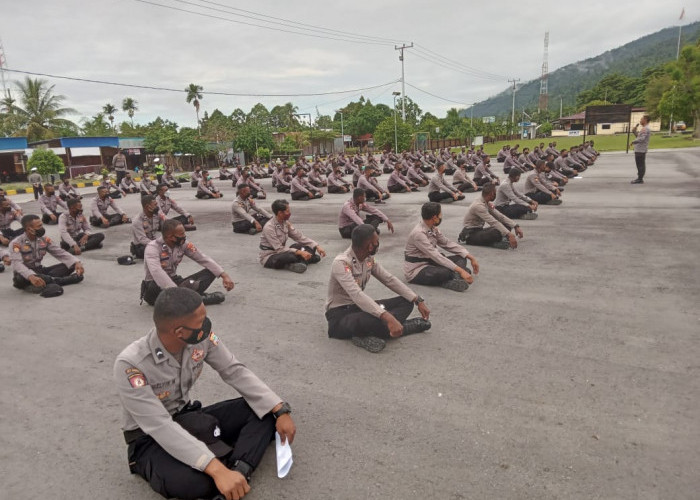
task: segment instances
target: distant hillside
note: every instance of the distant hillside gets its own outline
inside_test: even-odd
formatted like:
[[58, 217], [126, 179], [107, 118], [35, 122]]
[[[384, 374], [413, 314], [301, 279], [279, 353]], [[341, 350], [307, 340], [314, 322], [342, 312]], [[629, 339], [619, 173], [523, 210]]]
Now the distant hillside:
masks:
[[[565, 105], [574, 105], [576, 96], [579, 92], [592, 88], [605, 74], [616, 73], [631, 77], [639, 77], [644, 69], [656, 66], [675, 59], [678, 34], [678, 27], [671, 27], [638, 39], [623, 46], [606, 52], [596, 57], [565, 66], [550, 73], [548, 82], [549, 96], [549, 109], [559, 108], [559, 96], [563, 96]], [[473, 116], [493, 116], [510, 114], [512, 105], [512, 94], [509, 88], [502, 92], [474, 106]], [[537, 79], [521, 85], [516, 92], [516, 109], [537, 107], [541, 80]], [[700, 38], [700, 21], [682, 27], [682, 45], [694, 43]], [[461, 116], [470, 116], [469, 108], [460, 111]]]

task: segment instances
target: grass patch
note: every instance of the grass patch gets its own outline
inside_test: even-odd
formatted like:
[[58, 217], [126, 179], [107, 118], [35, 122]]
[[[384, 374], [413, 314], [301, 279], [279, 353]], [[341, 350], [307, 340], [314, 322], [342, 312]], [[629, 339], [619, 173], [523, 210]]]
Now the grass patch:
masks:
[[[583, 136], [579, 137], [562, 137], [526, 140], [504, 141], [484, 145], [484, 150], [490, 155], [495, 155], [504, 145], [508, 144], [513, 145], [519, 142], [521, 151], [524, 147], [529, 147], [531, 150], [542, 142], [547, 146], [549, 142], [556, 140], [558, 149], [567, 148], [583, 143]], [[691, 134], [675, 134], [669, 137], [663, 132], [652, 134], [650, 141], [649, 148], [654, 149], [679, 148], [696, 147], [700, 146], [700, 140], [692, 138]], [[586, 140], [593, 140], [595, 144], [595, 148], [600, 152], [621, 151], [625, 151], [627, 144], [627, 134], [620, 134], [611, 136], [586, 136]], [[460, 148], [452, 148], [453, 151], [459, 151]], [[629, 141], [634, 140], [634, 136], [632, 134]]]

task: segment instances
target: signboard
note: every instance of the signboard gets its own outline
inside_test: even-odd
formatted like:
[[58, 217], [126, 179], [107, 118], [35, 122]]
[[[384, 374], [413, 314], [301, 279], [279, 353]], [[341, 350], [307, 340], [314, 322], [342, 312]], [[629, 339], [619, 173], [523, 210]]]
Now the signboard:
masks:
[[630, 121], [632, 106], [628, 104], [622, 104], [618, 105], [592, 106], [586, 106], [584, 123], [588, 124], [609, 123], [629, 123]]
[[350, 135], [344, 135], [343, 138], [343, 142], [352, 142], [352, 136]]
[[473, 140], [472, 142], [472, 146], [482, 146], [484, 143], [484, 137], [482, 136], [476, 136]]
[[568, 136], [571, 137], [577, 137], [582, 135], [582, 131], [580, 130], [569, 130], [568, 132]]

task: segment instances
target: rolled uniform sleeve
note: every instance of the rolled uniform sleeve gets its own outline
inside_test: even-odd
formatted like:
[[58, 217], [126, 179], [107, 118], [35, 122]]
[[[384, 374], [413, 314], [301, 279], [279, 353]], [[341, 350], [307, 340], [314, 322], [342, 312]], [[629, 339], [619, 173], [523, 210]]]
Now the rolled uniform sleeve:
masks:
[[275, 406], [283, 400], [276, 394], [249, 369], [234, 356], [214, 333], [210, 337], [210, 343], [205, 360], [220, 376], [224, 381], [240, 393], [259, 418], [261, 418], [271, 411]]
[[211, 258], [198, 250], [192, 242], [187, 242], [184, 249], [185, 255], [210, 271], [218, 278], [224, 271], [222, 267]]
[[116, 359], [113, 376], [115, 381], [120, 399], [125, 410], [133, 419], [141, 430], [150, 436], [171, 456], [195, 469], [203, 471], [215, 456], [204, 443], [193, 436], [176, 423], [156, 395], [143, 374], [126, 360]]

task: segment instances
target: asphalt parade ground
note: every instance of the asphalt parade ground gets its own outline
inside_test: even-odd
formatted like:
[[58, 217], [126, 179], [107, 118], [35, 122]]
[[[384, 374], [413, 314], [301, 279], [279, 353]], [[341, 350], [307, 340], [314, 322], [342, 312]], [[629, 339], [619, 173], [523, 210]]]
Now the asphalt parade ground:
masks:
[[[292, 222], [327, 251], [329, 256], [303, 274], [263, 269], [257, 261], [259, 237], [231, 233], [230, 206], [235, 196], [229, 182], [218, 182], [226, 197], [219, 200], [197, 200], [191, 187], [170, 191], [173, 198], [194, 215], [198, 229], [187, 237], [221, 264], [237, 284], [224, 303], [207, 308], [215, 332], [230, 349], [292, 406], [297, 429], [292, 470], [285, 480], [276, 477], [272, 446], [252, 479], [250, 499], [559, 499], [563, 498], [644, 499], [691, 499], [700, 493], [700, 185], [700, 148], [649, 152], [645, 185], [629, 185], [636, 173], [633, 155], [605, 154], [581, 178], [570, 181], [560, 206], [542, 206], [537, 220], [520, 222], [525, 235], [516, 250], [470, 247], [482, 270], [466, 293], [413, 285], [431, 310], [432, 330], [391, 342], [377, 355], [344, 341], [328, 339], [324, 310], [330, 263], [349, 243], [338, 236], [337, 215], [348, 195], [328, 195], [311, 202], [291, 201]], [[103, 249], [83, 253], [86, 281], [66, 288], [63, 297], [45, 299], [13, 289], [9, 270], [0, 276], [2, 313], [3, 363], [0, 450], [3, 485], [0, 497], [10, 499], [158, 499], [145, 481], [128, 473], [125, 444], [120, 430], [121, 408], [112, 379], [113, 360], [124, 347], [150, 330], [152, 307], [138, 304], [143, 265], [118, 266], [115, 258], [128, 253], [131, 230], [127, 225], [108, 229]], [[402, 279], [403, 248], [409, 231], [416, 223], [428, 190], [394, 196], [381, 208], [395, 224], [395, 235], [382, 226], [378, 260]], [[207, 405], [236, 395], [211, 369], [205, 369], [192, 395]], [[478, 194], [467, 194], [466, 200], [443, 207], [443, 232], [456, 241], [467, 206]], [[141, 210], [138, 194], [117, 201], [132, 218]], [[26, 213], [39, 213], [32, 195], [13, 196]], [[393, 293], [372, 281], [366, 291], [376, 299], [390, 297]], [[195, 271], [197, 266], [186, 258], [180, 269], [182, 276]], [[257, 202], [266, 209], [280, 195], [268, 190], [268, 200]], [[86, 188], [85, 211], [96, 188]], [[48, 226], [47, 235], [58, 240], [57, 226]], [[223, 291], [220, 279], [210, 290]], [[500, 163], [493, 170], [503, 178]]]

